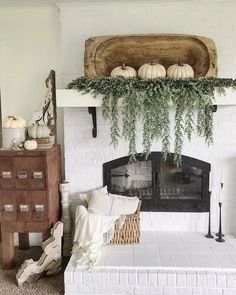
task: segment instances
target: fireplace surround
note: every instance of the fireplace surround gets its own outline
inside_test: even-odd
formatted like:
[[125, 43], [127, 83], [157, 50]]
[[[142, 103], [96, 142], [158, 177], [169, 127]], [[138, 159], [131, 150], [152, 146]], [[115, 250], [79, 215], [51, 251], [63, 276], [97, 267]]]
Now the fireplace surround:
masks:
[[[208, 222], [208, 212], [153, 212], [141, 211], [140, 216], [141, 242], [137, 245], [113, 246], [106, 250], [105, 257], [101, 259], [101, 266], [96, 272], [90, 273], [84, 268], [79, 269], [74, 267], [71, 260], [65, 271], [65, 294], [161, 294], [224, 294], [232, 294], [235, 290], [235, 268], [228, 255], [235, 259], [235, 252], [227, 235], [226, 243], [218, 243], [212, 239], [206, 239], [202, 233], [206, 234]], [[103, 164], [122, 157], [127, 154], [128, 146], [122, 138], [116, 151], [110, 144], [110, 123], [103, 118], [101, 108], [97, 107], [98, 135], [96, 139], [91, 136], [92, 122], [87, 110], [88, 102], [91, 107], [93, 102], [100, 104], [98, 100], [88, 96], [81, 96], [82, 106], [79, 104], [80, 100], [74, 100], [78, 105], [69, 105], [72, 100], [64, 99], [63, 119], [64, 125], [65, 175], [70, 184], [70, 202], [72, 215], [79, 202], [78, 194], [103, 185]], [[220, 106], [215, 115], [215, 144], [208, 148], [201, 137], [194, 136], [191, 142], [185, 141], [183, 153], [188, 156], [211, 164], [211, 204], [212, 232], [215, 233], [218, 229], [218, 185], [222, 179], [222, 169], [224, 169], [223, 178], [224, 185], [223, 204], [223, 227], [224, 233], [235, 232], [235, 173], [236, 162], [235, 143], [236, 139], [235, 128], [235, 106]], [[152, 148], [153, 151], [160, 151], [161, 147], [159, 143], [155, 142]], [[140, 135], [137, 142], [138, 151], [142, 150], [142, 138]], [[187, 241], [184, 245], [179, 247], [180, 241]], [[235, 238], [231, 241], [235, 246]]]
[[[208, 218], [198, 219], [204, 216], [208, 217], [208, 213], [192, 212], [142, 212], [141, 214], [141, 228], [148, 230], [162, 230], [159, 234], [164, 236], [166, 244], [156, 243], [167, 251], [160, 258], [163, 265], [168, 266], [165, 270], [161, 267], [154, 269], [150, 267], [154, 262], [153, 251], [156, 244], [150, 243], [150, 237], [142, 234], [142, 243], [135, 258], [145, 260], [149, 266], [146, 269], [133, 267], [127, 268], [127, 256], [133, 258], [126, 246], [122, 247], [123, 258], [112, 247], [108, 256], [111, 262], [110, 269], [106, 264], [101, 272], [92, 274], [68, 266], [66, 274], [66, 294], [85, 294], [102, 293], [103, 284], [107, 286], [103, 293], [110, 294], [114, 293], [139, 294], [232, 294], [236, 289], [226, 290], [227, 287], [235, 288], [235, 272], [229, 276], [225, 277], [226, 252], [222, 247], [228, 244], [220, 244], [208, 239], [195, 240], [189, 232], [185, 233], [188, 238], [188, 252], [192, 244], [192, 257], [199, 265], [202, 260], [205, 266], [212, 267], [211, 263], [206, 264], [210, 256], [207, 248], [198, 246], [201, 242], [208, 243], [218, 249], [218, 253], [214, 257], [222, 259], [224, 270], [219, 269], [218, 273], [211, 269], [202, 268], [197, 270], [186, 263], [186, 268], [177, 268], [178, 264], [170, 263], [172, 255], [170, 246], [176, 247], [175, 233], [168, 233], [169, 229], [183, 231], [189, 230], [206, 232]], [[62, 29], [64, 65], [63, 80], [63, 87], [73, 78], [83, 74], [83, 55], [84, 49], [82, 45], [87, 36], [102, 34], [122, 32], [152, 32], [156, 28], [160, 31], [168, 32], [177, 31], [185, 32], [190, 19], [192, 26], [187, 29], [197, 35], [200, 31], [216, 39], [221, 57], [219, 61], [220, 76], [234, 76], [235, 70], [233, 57], [234, 47], [232, 41], [235, 35], [228, 33], [236, 28], [228, 19], [232, 20], [233, 8], [229, 2], [227, 7], [222, 3], [187, 3], [192, 7], [186, 15], [186, 3], [175, 5], [171, 3], [150, 5], [127, 5], [121, 4], [114, 7], [101, 5], [94, 6], [62, 7]], [[94, 99], [88, 94], [80, 96], [76, 91], [60, 90], [57, 97], [58, 103], [64, 109], [65, 153], [66, 178], [70, 181], [71, 189], [70, 197], [76, 203], [77, 192], [83, 192], [103, 185], [103, 175], [102, 164], [127, 155], [127, 146], [122, 138], [116, 151], [110, 145], [110, 124], [102, 119], [101, 98]], [[220, 180], [224, 169], [223, 220], [224, 233], [235, 232], [235, 207], [236, 203], [235, 194], [236, 184], [235, 180], [236, 162], [235, 143], [236, 139], [235, 126], [235, 96], [227, 94], [224, 98], [219, 98], [216, 94], [216, 101], [218, 108], [215, 118], [214, 146], [207, 147], [201, 137], [194, 136], [190, 143], [186, 138], [184, 145], [183, 154], [192, 157], [211, 163], [212, 192], [211, 203], [213, 232], [217, 231], [218, 211], [217, 205]], [[97, 138], [91, 137], [92, 121], [87, 109], [88, 105], [97, 107]], [[84, 15], [89, 15], [91, 11], [97, 22], [96, 33], [92, 22], [88, 22], [86, 36], [83, 31], [78, 29], [83, 25]], [[153, 142], [152, 151], [160, 151], [162, 146], [157, 142]], [[141, 146], [142, 139], [141, 134], [137, 141], [138, 151], [142, 151]], [[209, 15], [215, 19], [214, 28], [206, 23], [210, 21]], [[183, 253], [179, 252], [175, 255], [177, 263], [183, 257]], [[110, 20], [106, 24], [100, 20], [101, 15]], [[161, 13], [168, 19], [163, 22], [163, 18], [155, 17]], [[196, 253], [196, 248], [201, 249], [202, 253], [200, 258]], [[134, 291], [127, 290], [132, 283], [135, 287]], [[228, 42], [227, 51], [225, 46], [226, 40]], [[146, 253], [146, 244], [150, 245]], [[109, 284], [113, 286], [113, 290], [109, 289]], [[126, 22], [120, 20], [120, 15]], [[61, 91], [61, 101], [59, 95]]]
[[134, 163], [129, 163], [129, 157], [123, 157], [107, 162], [103, 164], [103, 182], [108, 188], [109, 192], [123, 195], [134, 196], [138, 196], [142, 201], [141, 211], [183, 212], [208, 212], [210, 207], [209, 188], [209, 182], [210, 164], [206, 162], [190, 157], [182, 156], [182, 163], [181, 167], [177, 167], [174, 163], [174, 155], [170, 154], [167, 160], [163, 161], [161, 152], [152, 152], [147, 161], [140, 153], [138, 156], [138, 161]]

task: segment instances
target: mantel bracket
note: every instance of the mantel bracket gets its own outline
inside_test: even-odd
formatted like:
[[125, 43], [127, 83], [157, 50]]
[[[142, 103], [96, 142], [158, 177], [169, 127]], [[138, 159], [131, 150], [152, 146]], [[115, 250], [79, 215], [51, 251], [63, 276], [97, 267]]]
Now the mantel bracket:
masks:
[[96, 111], [96, 107], [88, 107], [88, 111], [90, 115], [91, 114], [92, 115], [92, 119], [93, 125], [92, 134], [93, 138], [96, 138], [97, 136], [97, 122]]
[[217, 112], [217, 110], [218, 106], [216, 105], [212, 105], [212, 110], [213, 112]]

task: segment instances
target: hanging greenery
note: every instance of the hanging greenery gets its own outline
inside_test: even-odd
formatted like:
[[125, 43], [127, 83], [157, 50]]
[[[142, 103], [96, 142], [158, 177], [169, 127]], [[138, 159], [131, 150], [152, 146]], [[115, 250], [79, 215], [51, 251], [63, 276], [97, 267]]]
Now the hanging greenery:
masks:
[[[129, 144], [129, 154], [131, 163], [136, 160], [136, 126], [139, 119], [142, 118], [143, 126], [143, 152], [147, 159], [151, 151], [151, 147], [153, 140], [160, 139], [162, 144], [162, 150], [164, 161], [169, 153], [170, 143], [170, 118], [169, 113], [171, 104], [175, 107], [175, 142], [174, 151], [175, 155], [174, 160], [177, 165], [181, 165], [181, 152], [185, 135], [190, 140], [194, 130], [199, 135], [204, 137], [207, 144], [213, 143], [213, 112], [212, 106], [214, 102], [214, 91], [216, 90], [222, 94], [226, 88], [231, 87], [236, 90], [236, 79], [207, 78], [175, 80], [167, 78], [163, 78], [152, 80], [143, 80], [136, 78], [130, 78], [118, 77], [114, 78], [108, 77], [89, 79], [85, 77], [81, 77], [68, 84], [67, 88], [85, 92], [86, 93], [92, 93], [95, 97], [100, 93], [103, 97], [102, 104], [104, 118], [111, 120], [111, 142], [115, 148], [118, 143], [118, 138], [123, 135]], [[118, 118], [118, 100], [122, 98], [121, 102], [122, 112], [122, 130], [119, 129]]]

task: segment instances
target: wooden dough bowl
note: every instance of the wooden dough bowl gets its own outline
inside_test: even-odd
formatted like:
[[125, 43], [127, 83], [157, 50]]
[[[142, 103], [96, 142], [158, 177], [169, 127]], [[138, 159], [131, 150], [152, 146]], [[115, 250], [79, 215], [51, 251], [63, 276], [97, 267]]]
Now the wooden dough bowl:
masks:
[[95, 77], [109, 76], [112, 69], [124, 63], [138, 70], [139, 67], [145, 63], [152, 62], [157, 62], [163, 65], [166, 69], [171, 65], [179, 62], [180, 60], [184, 63], [190, 64], [194, 68], [195, 77], [217, 77], [217, 57], [216, 48], [213, 40], [205, 37], [189, 35], [152, 34], [150, 35], [129, 35], [103, 36], [93, 37], [86, 40], [85, 47], [84, 64], [85, 76], [90, 78]]

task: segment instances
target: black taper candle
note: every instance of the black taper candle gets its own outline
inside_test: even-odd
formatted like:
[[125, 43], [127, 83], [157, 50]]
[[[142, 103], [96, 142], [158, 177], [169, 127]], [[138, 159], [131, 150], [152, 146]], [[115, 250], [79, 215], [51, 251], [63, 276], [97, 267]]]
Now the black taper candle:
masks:
[[212, 234], [211, 233], [211, 190], [209, 193], [209, 212], [208, 227], [208, 233], [204, 236], [207, 238], [214, 238]]
[[222, 202], [219, 202], [219, 225], [218, 238], [216, 238], [216, 241], [219, 242], [225, 242], [225, 241], [222, 237], [222, 225], [221, 216], [221, 212]]

